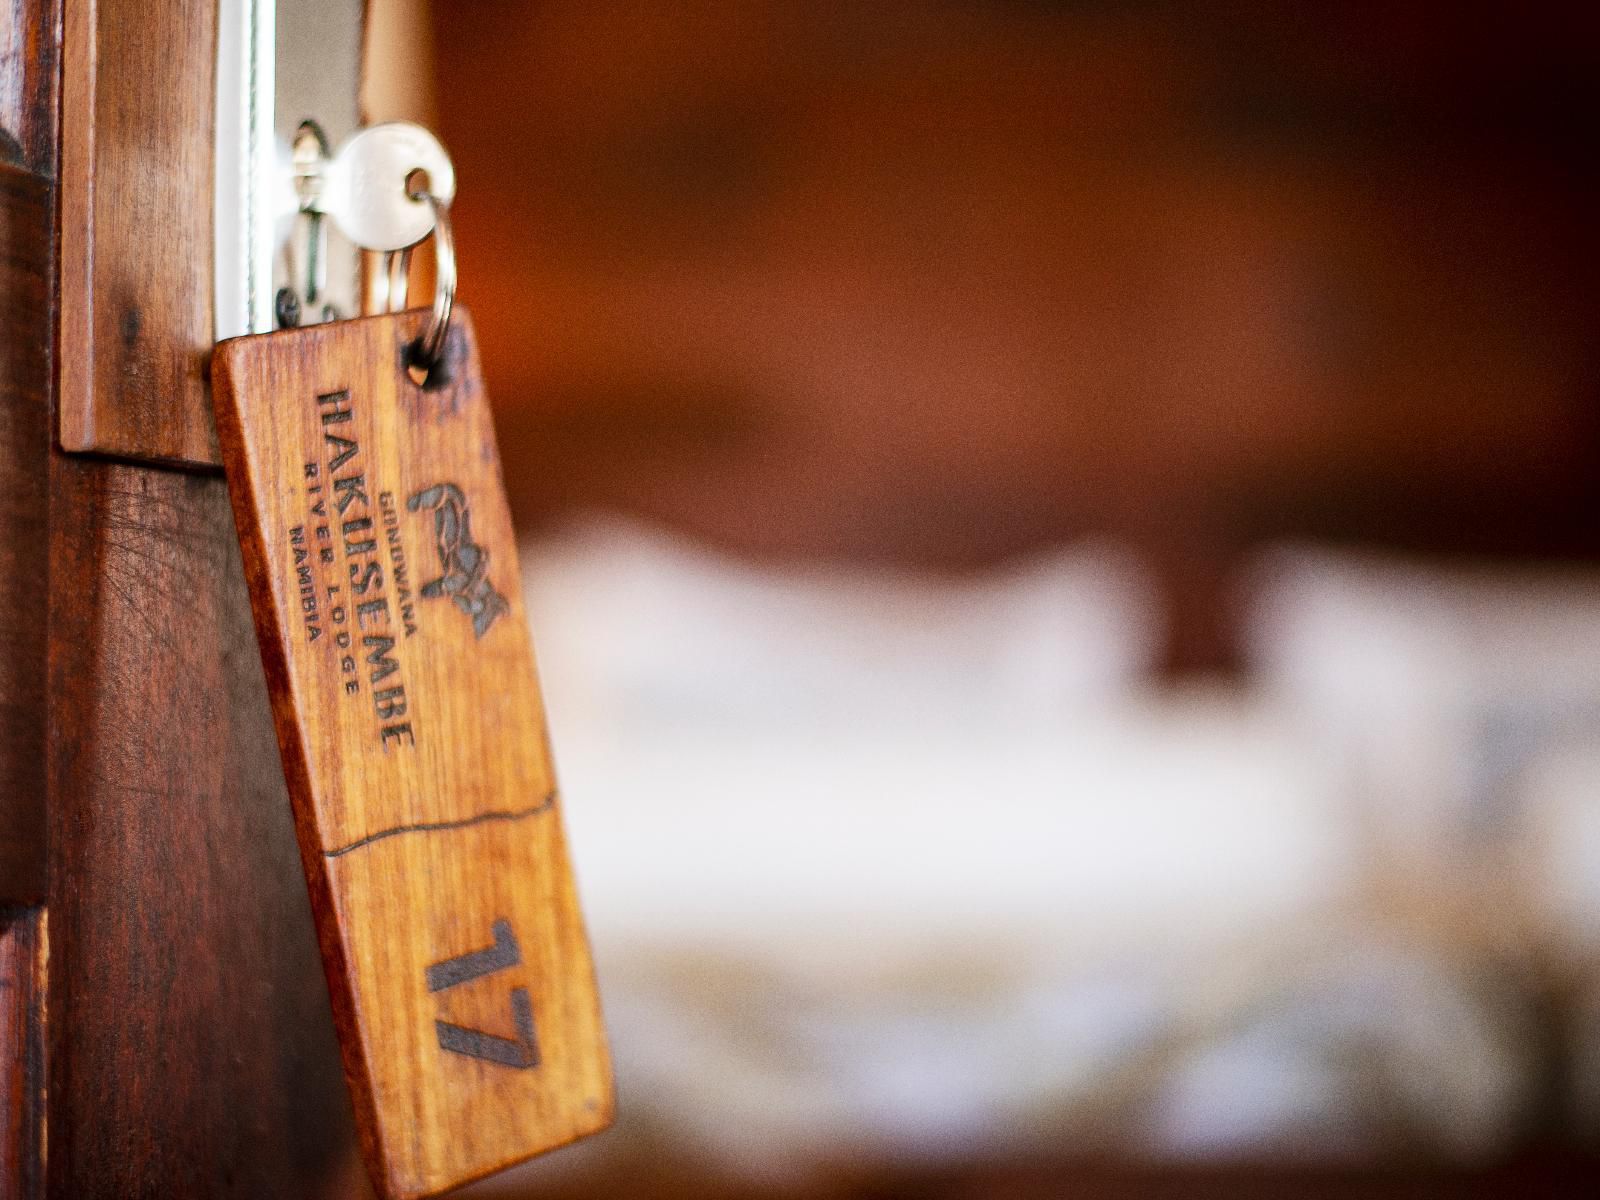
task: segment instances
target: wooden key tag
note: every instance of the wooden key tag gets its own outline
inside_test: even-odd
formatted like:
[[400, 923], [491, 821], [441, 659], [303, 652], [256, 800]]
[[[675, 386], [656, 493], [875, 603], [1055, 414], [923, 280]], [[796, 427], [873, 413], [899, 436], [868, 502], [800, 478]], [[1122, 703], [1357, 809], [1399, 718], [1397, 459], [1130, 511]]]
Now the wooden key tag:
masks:
[[429, 1196], [606, 1127], [613, 1113], [611, 1073], [592, 966], [567, 855], [498, 455], [468, 315], [457, 307], [439, 364], [420, 386], [406, 367], [428, 314], [408, 311], [221, 342], [212, 365], [217, 423], [281, 750], [364, 1152], [380, 1194], [392, 1198]]

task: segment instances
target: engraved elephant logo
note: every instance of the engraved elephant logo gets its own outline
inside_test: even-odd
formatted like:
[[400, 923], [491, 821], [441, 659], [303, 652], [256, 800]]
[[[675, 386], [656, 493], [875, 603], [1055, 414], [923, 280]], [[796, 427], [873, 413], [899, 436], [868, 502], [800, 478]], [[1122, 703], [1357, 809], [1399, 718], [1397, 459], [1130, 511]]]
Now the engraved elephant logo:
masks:
[[475, 636], [481, 639], [497, 618], [510, 610], [506, 598], [494, 588], [488, 577], [489, 550], [471, 540], [470, 514], [465, 495], [455, 483], [443, 482], [421, 490], [407, 498], [407, 509], [414, 512], [429, 508], [433, 511], [437, 549], [443, 574], [422, 586], [421, 595], [427, 598], [447, 596], [472, 619]]

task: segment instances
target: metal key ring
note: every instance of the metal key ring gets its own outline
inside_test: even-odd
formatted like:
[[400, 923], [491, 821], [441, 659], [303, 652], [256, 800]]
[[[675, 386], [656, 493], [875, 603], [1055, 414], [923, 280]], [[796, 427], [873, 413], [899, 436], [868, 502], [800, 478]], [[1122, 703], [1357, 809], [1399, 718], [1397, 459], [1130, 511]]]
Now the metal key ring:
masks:
[[436, 267], [434, 297], [429, 323], [416, 344], [414, 364], [429, 374], [441, 364], [454, 303], [457, 284], [457, 266], [452, 232], [448, 217], [448, 204], [430, 192], [424, 191], [415, 195], [430, 205], [435, 219], [433, 231]]

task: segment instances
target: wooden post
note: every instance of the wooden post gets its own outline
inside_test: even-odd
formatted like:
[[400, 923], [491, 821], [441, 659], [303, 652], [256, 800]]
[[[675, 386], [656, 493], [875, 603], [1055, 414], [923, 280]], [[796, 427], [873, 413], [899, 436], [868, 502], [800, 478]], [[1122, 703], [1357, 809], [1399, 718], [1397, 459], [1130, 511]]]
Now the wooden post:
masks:
[[[152, 281], [133, 273], [96, 296], [96, 346], [52, 340], [60, 263], [52, 232], [58, 209], [81, 211], [85, 202], [58, 173], [62, 139], [94, 132], [56, 126], [62, 12], [56, 0], [0, 0], [0, 469], [0, 1156], [0, 1198], [314, 1197], [363, 1187], [352, 1163], [354, 1132], [256, 646], [227, 492], [221, 475], [61, 453], [52, 443], [53, 361], [91, 369], [88, 387], [120, 390], [152, 414], [183, 410], [170, 389], [204, 385], [198, 346], [140, 304]], [[194, 0], [72, 0], [71, 17], [117, 33], [92, 51], [162, 64], [160, 72], [107, 75], [93, 112], [117, 117], [128, 140], [122, 199], [164, 195], [195, 246], [210, 247], [210, 37], [196, 34]], [[159, 221], [113, 223], [130, 263], [168, 261], [172, 231]], [[209, 297], [209, 250], [159, 282]], [[139, 363], [173, 363], [191, 355], [194, 371], [139, 370]], [[160, 91], [175, 79], [196, 92], [185, 101]], [[69, 122], [95, 119], [68, 106]]]

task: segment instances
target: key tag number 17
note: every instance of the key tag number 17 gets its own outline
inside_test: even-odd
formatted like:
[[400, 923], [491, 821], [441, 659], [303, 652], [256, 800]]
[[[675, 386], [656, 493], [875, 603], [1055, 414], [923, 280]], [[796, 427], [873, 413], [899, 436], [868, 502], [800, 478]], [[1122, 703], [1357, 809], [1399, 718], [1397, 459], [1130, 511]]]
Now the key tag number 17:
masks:
[[590, 956], [571, 875], [493, 428], [468, 314], [454, 303], [455, 269], [447, 212], [455, 181], [439, 143], [417, 126], [393, 124], [360, 130], [314, 178], [312, 225], [326, 212], [358, 247], [387, 253], [388, 307], [402, 306], [409, 247], [433, 235], [439, 276], [432, 310], [397, 311], [231, 339], [217, 345], [212, 369], [217, 425], [283, 762], [364, 1154], [382, 1196], [427, 1197], [603, 1128], [612, 1118], [612, 1079]]

